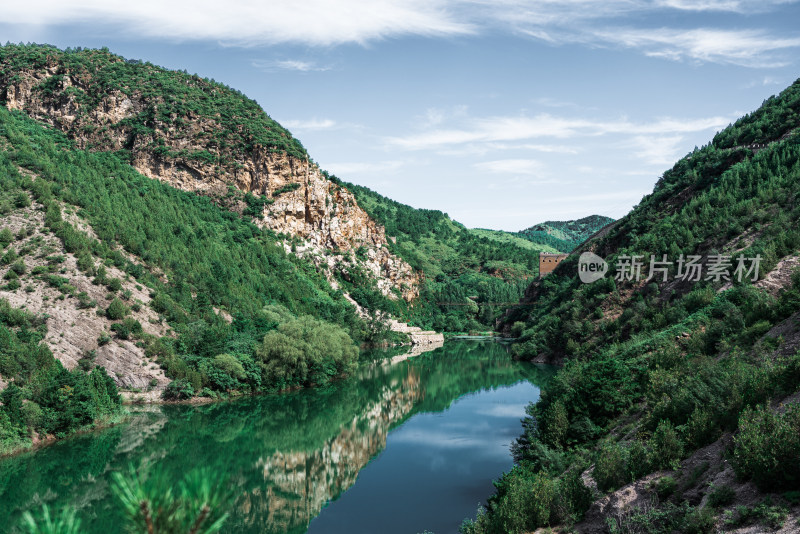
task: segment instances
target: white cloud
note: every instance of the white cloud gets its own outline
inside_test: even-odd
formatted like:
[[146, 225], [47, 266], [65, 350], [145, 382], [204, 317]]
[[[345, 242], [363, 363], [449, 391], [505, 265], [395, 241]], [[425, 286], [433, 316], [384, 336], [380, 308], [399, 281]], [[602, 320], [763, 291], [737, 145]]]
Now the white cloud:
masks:
[[138, 0], [134, 2], [117, 0], [33, 0], [22, 3], [5, 3], [0, 11], [0, 22], [12, 24], [57, 25], [72, 23], [87, 23], [107, 26], [116, 25], [134, 35], [181, 40], [216, 40], [235, 45], [249, 45], [295, 43], [326, 46], [347, 43], [365, 43], [372, 40], [405, 35], [440, 36], [467, 34], [475, 30], [473, 24], [457, 20], [449, 11], [449, 3], [443, 0], [308, 0], [255, 2], [248, 0], [229, 0], [225, 2], [214, 0]]
[[522, 141], [539, 138], [554, 138], [567, 139], [582, 136], [598, 136], [612, 134], [650, 134], [687, 133], [721, 128], [730, 123], [730, 118], [722, 117], [713, 117], [694, 119], [663, 118], [650, 122], [637, 123], [624, 119], [608, 121], [600, 121], [591, 119], [559, 117], [547, 114], [540, 114], [531, 117], [521, 116], [480, 118], [469, 121], [466, 126], [456, 129], [436, 129], [401, 137], [393, 137], [386, 139], [389, 146], [409, 150], [438, 149], [472, 143], [489, 143]]
[[286, 60], [276, 60], [272, 61], [260, 60], [255, 60], [251, 63], [256, 68], [267, 71], [286, 70], [290, 70], [304, 72], [319, 72], [331, 70], [331, 67], [327, 66], [320, 66], [315, 63], [316, 62], [299, 60], [288, 59]]
[[501, 143], [488, 143], [485, 145], [486, 149], [493, 150], [524, 150], [535, 151], [545, 153], [576, 154], [579, 152], [578, 147], [565, 145], [540, 144], [524, 143]]
[[[752, 66], [770, 66], [788, 61], [773, 54], [800, 46], [797, 35], [780, 35], [761, 29], [726, 30], [717, 28], [645, 28], [641, 22], [648, 19], [661, 20], [665, 12], [724, 12], [743, 15], [776, 10], [797, 0], [562, 0], [325, 0], [266, 1], [236, 0], [221, 2], [214, 0], [139, 0], [135, 2], [116, 0], [31, 0], [27, 2], [7, 2], [0, 11], [0, 22], [15, 27], [43, 27], [68, 24], [81, 24], [91, 28], [159, 39], [190, 40], [216, 40], [224, 44], [243, 46], [293, 43], [316, 46], [330, 46], [351, 43], [365, 44], [376, 40], [405, 36], [443, 37], [500, 31], [522, 34], [554, 44], [579, 43], [591, 46], [621, 46], [639, 49], [650, 56]], [[282, 60], [271, 67], [307, 71], [318, 69], [313, 63], [295, 60]]]
[[628, 144], [633, 154], [637, 157], [646, 161], [648, 165], [661, 166], [665, 166], [673, 164], [680, 156], [679, 154], [681, 142], [685, 139], [680, 135], [668, 136], [643, 136], [639, 135], [632, 138]]
[[398, 170], [405, 164], [401, 161], [395, 160], [390, 161], [372, 162], [352, 162], [330, 163], [325, 166], [332, 173], [340, 177], [345, 177], [352, 174], [379, 174], [393, 172]]
[[655, 4], [663, 7], [688, 11], [715, 11], [739, 13], [743, 14], [768, 11], [778, 5], [792, 3], [793, 0], [660, 0]]
[[497, 160], [481, 162], [474, 164], [474, 167], [481, 171], [496, 174], [535, 175], [539, 174], [543, 167], [539, 161], [530, 159], [502, 159]]
[[687, 30], [681, 30], [665, 28], [655, 29], [618, 29], [596, 32], [592, 35], [599, 41], [637, 49], [649, 56], [677, 60], [687, 59], [704, 62], [724, 63], [752, 67], [775, 67], [785, 65], [787, 60], [776, 56], [774, 52], [800, 47], [800, 37], [781, 38], [762, 30], [725, 30], [704, 28]]
[[328, 119], [320, 119], [314, 118], [309, 120], [290, 120], [280, 121], [281, 125], [291, 130], [306, 131], [313, 131], [328, 130], [336, 128], [337, 124], [334, 120]]
[[794, 0], [661, 0], [654, 2], [630, 0], [606, 0], [600, 3], [593, 0], [544, 0], [534, 3], [524, 0], [507, 0], [498, 5], [495, 0], [480, 3], [486, 10], [486, 18], [508, 27], [521, 34], [556, 45], [572, 43], [594, 46], [616, 46], [636, 49], [649, 56], [677, 60], [731, 64], [750, 67], [770, 67], [781, 66], [794, 59], [791, 55], [782, 56], [778, 53], [800, 46], [799, 34], [784, 35], [758, 28], [732, 29], [692, 27], [688, 28], [654, 28], [641, 21], [663, 19], [664, 11], [725, 12], [747, 15], [759, 12], [773, 11], [782, 5], [798, 2]]

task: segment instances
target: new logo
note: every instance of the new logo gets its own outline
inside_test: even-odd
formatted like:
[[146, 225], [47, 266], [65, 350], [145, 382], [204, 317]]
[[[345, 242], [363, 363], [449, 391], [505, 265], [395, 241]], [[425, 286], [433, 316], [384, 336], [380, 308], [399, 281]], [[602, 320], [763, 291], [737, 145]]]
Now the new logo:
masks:
[[578, 273], [581, 281], [588, 284], [596, 281], [604, 277], [608, 270], [608, 264], [604, 259], [591, 252], [585, 252], [580, 255], [578, 263]]

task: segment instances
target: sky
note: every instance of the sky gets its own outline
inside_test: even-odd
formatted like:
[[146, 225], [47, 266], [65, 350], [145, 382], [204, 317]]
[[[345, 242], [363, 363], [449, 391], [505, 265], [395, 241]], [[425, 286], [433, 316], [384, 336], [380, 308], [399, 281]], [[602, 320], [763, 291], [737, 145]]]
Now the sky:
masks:
[[0, 42], [38, 42], [64, 47], [103, 47], [129, 58], [199, 74], [243, 91], [294, 133], [321, 167], [343, 180], [365, 186], [413, 207], [441, 210], [468, 226], [516, 231], [547, 220], [567, 220], [595, 214], [621, 218], [649, 192], [662, 173], [690, 151], [709, 142], [715, 133], [800, 78], [800, 0], [316, 0], [268, 1], [246, 0], [30, 0], [5, 4], [0, 12]]

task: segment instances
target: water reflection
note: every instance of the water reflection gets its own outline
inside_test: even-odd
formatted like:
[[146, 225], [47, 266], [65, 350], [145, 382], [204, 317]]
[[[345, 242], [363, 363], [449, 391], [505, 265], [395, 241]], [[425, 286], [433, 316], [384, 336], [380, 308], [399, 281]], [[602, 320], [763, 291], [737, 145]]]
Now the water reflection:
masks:
[[[192, 467], [205, 466], [234, 485], [238, 499], [225, 530], [229, 532], [306, 532], [309, 522], [325, 510], [319, 521], [324, 521], [341, 503], [325, 507], [353, 486], [353, 491], [363, 484], [358, 473], [386, 448], [390, 431], [421, 411], [435, 414], [436, 420], [421, 427], [416, 418], [392, 436], [390, 448], [430, 461], [437, 461], [428, 452], [450, 453], [456, 448], [475, 456], [508, 456], [507, 449], [494, 445], [477, 447], [473, 437], [493, 427], [488, 421], [505, 417], [506, 441], [520, 431], [514, 423], [531, 394], [527, 391], [512, 403], [493, 403], [492, 396], [475, 396], [468, 414], [459, 418], [443, 412], [465, 394], [507, 386], [526, 380], [537, 385], [549, 376], [549, 369], [511, 361], [504, 346], [493, 342], [453, 341], [434, 351], [408, 359], [384, 359], [361, 369], [357, 376], [325, 388], [202, 406], [158, 406], [139, 408], [129, 423], [0, 462], [0, 531], [14, 531], [22, 511], [45, 502], [57, 508], [68, 503], [77, 508], [90, 532], [114, 531], [119, 522], [118, 511], [108, 489], [109, 474], [132, 463], [150, 465], [179, 481]], [[383, 473], [370, 475], [375, 484], [405, 484], [402, 473], [405, 456]], [[354, 509], [369, 508], [368, 495], [352, 502]], [[396, 491], [414, 491], [400, 486]]]

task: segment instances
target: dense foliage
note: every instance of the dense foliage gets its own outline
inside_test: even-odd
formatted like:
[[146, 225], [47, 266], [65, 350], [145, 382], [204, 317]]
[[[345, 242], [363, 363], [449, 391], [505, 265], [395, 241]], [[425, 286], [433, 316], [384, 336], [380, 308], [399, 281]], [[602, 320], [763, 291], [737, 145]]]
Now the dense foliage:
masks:
[[592, 215], [577, 220], [569, 221], [549, 221], [538, 224], [513, 234], [531, 242], [549, 245], [561, 251], [570, 252], [589, 238], [598, 231], [613, 221], [611, 218], [598, 215]]
[[0, 455], [29, 444], [32, 433], [62, 437], [82, 428], [110, 420], [120, 413], [120, 398], [115, 385], [102, 368], [96, 368], [87, 373], [79, 369], [66, 371], [42, 341], [46, 332], [46, 327], [42, 318], [32, 316], [24, 311], [11, 307], [7, 300], [0, 300], [0, 375], [10, 383], [0, 393]]
[[[46, 226], [63, 241], [65, 252], [76, 255], [79, 269], [121, 296], [119, 281], [107, 278], [104, 264], [115, 265], [138, 283], [149, 288], [152, 299], [149, 305], [173, 328], [178, 338], [156, 339], [141, 333], [141, 326], [127, 317], [128, 306], [121, 297], [113, 299], [103, 315], [116, 323], [111, 327], [120, 339], [135, 338], [145, 345], [147, 354], [158, 358], [170, 377], [187, 381], [193, 392], [274, 389], [280, 385], [253, 358], [265, 335], [280, 324], [268, 306], [282, 305], [290, 316], [310, 314], [337, 330], [354, 351], [354, 341], [369, 341], [374, 332], [355, 315], [353, 307], [308, 263], [286, 254], [272, 233], [256, 227], [248, 219], [215, 206], [206, 198], [183, 192], [140, 175], [113, 154], [78, 151], [61, 134], [43, 127], [21, 114], [0, 109], [0, 167], [5, 199], [32, 194], [44, 212]], [[61, 203], [78, 207], [78, 215], [89, 223], [99, 239], [88, 236], [63, 219]], [[75, 293], [62, 278], [54, 274], [36, 273], [69, 296]], [[3, 258], [14, 264], [17, 248], [11, 245]], [[19, 171], [18, 167], [36, 173], [36, 181]], [[120, 253], [119, 247], [136, 258]]]
[[[578, 281], [576, 257], [566, 259], [552, 275], [534, 285], [523, 305], [508, 314], [507, 327], [522, 337], [514, 352], [521, 358], [546, 357], [567, 360], [524, 422], [525, 432], [514, 447], [518, 466], [498, 482], [498, 491], [471, 529], [476, 532], [515, 532], [573, 520], [553, 506], [547, 512], [531, 509], [517, 518], [504, 503], [525, 488], [563, 485], [573, 471], [595, 466], [592, 475], [601, 491], [610, 491], [651, 472], [676, 467], [688, 454], [718, 439], [725, 432], [735, 432], [734, 464], [740, 477], [751, 478], [763, 488], [800, 490], [800, 447], [796, 407], [779, 416], [764, 406], [795, 393], [800, 385], [800, 357], [792, 347], [798, 332], [791, 326], [800, 308], [800, 272], [790, 276], [786, 268], [774, 281], [782, 290], [775, 296], [747, 280], [702, 279], [696, 282], [677, 280], [676, 265], [672, 265], [666, 282], [659, 276], [646, 282], [650, 254], [676, 261], [679, 256], [725, 254], [748, 258], [761, 257], [759, 277], [763, 279], [784, 257], [796, 254], [800, 244], [800, 208], [797, 204], [800, 180], [800, 146], [796, 131], [800, 123], [800, 81], [716, 136], [712, 143], [689, 154], [663, 175], [653, 192], [606, 234], [579, 248], [592, 250], [610, 263], [612, 274], [590, 285]], [[677, 499], [646, 515], [656, 533], [678, 528], [707, 532], [714, 520], [710, 511], [677, 506]], [[614, 280], [614, 266], [621, 255], [642, 255], [645, 259], [642, 281]], [[583, 500], [568, 501], [579, 518], [585, 509]]]
[[424, 326], [446, 331], [492, 330], [496, 320], [510, 303], [517, 302], [532, 279], [538, 275], [538, 252], [556, 252], [551, 246], [537, 245], [513, 238], [471, 231], [438, 210], [416, 209], [385, 197], [363, 186], [343, 184], [355, 194], [360, 205], [377, 221], [385, 226], [391, 250], [426, 275], [420, 298], [411, 311], [412, 320]]
[[[54, 73], [37, 84], [34, 89], [44, 100], [56, 108], [67, 104], [74, 109], [75, 121], [68, 128], [82, 128], [84, 135], [91, 135], [97, 148], [111, 149], [107, 135], [121, 135], [126, 139], [125, 150], [153, 150], [162, 158], [201, 162], [234, 169], [233, 155], [240, 156], [250, 153], [257, 147], [288, 154], [304, 159], [307, 155], [302, 145], [286, 130], [266, 115], [259, 105], [236, 90], [200, 76], [167, 70], [146, 62], [127, 60], [104, 49], [68, 49], [63, 51], [48, 45], [7, 45], [0, 47], [0, 101], [6, 101], [6, 91], [32, 73], [40, 73], [48, 68], [55, 69]], [[131, 103], [132, 113], [121, 121], [104, 125], [95, 124], [89, 119], [109, 97], [120, 100], [127, 98]], [[213, 137], [203, 150], [172, 150], [165, 143], [165, 137], [171, 135], [191, 140], [198, 133], [192, 127], [202, 123]]]

